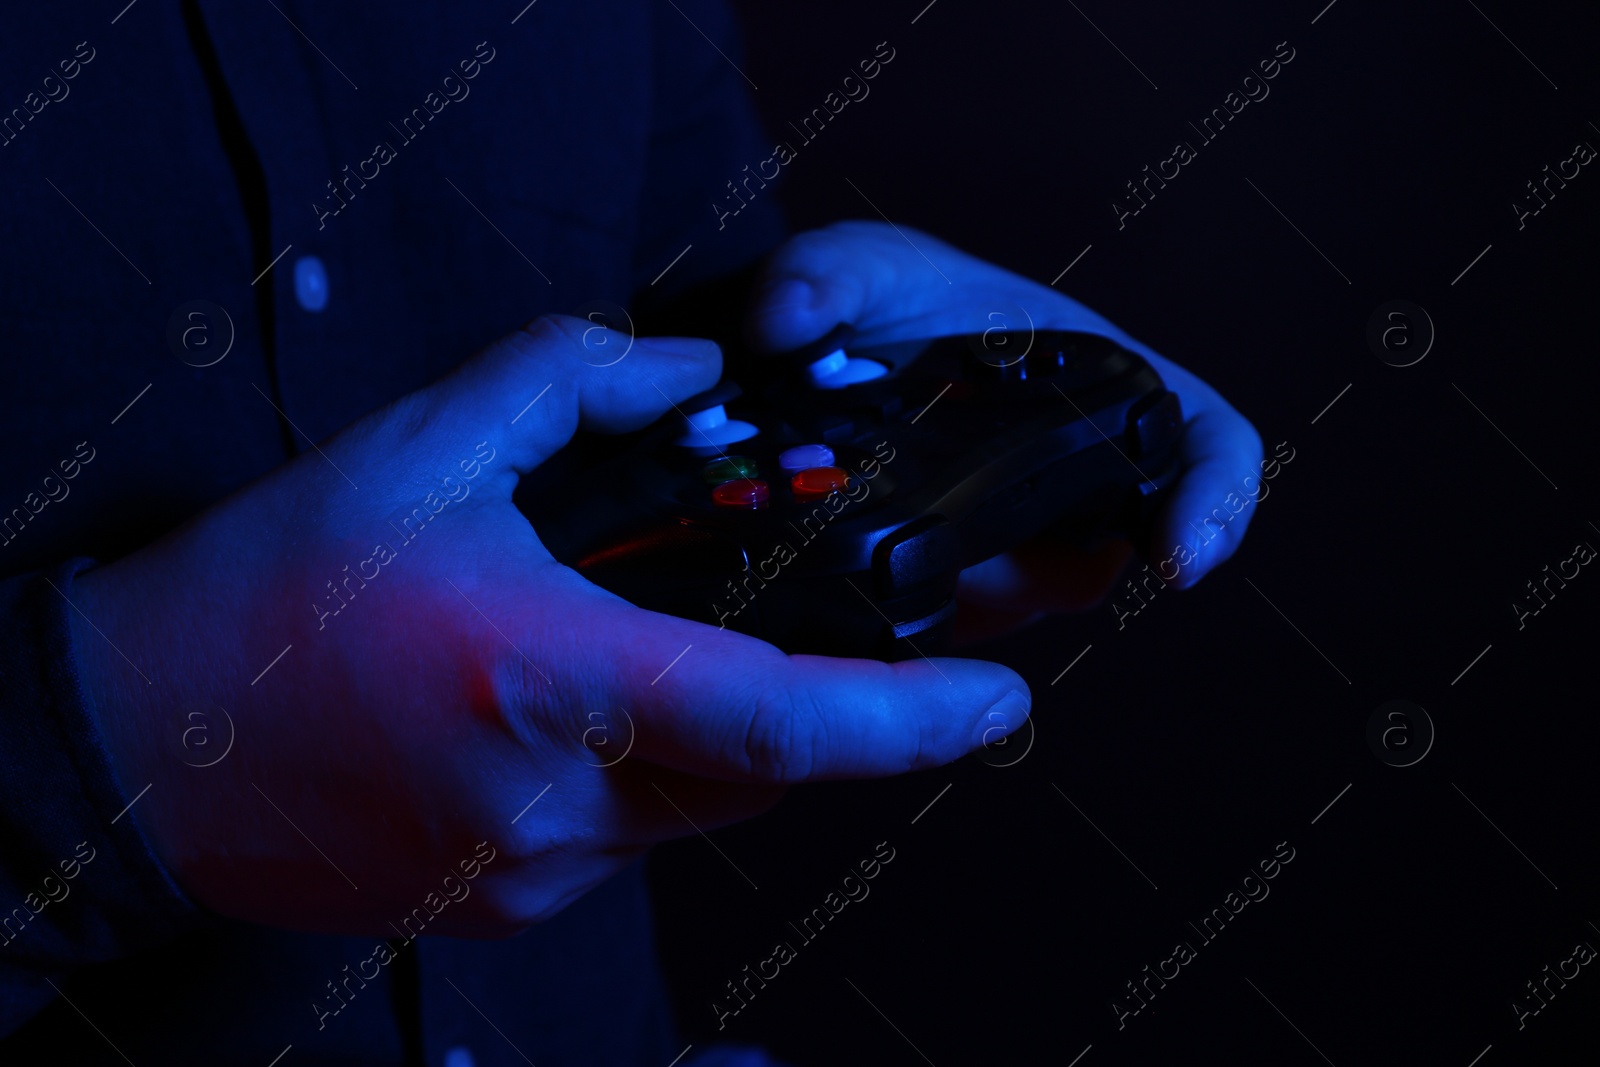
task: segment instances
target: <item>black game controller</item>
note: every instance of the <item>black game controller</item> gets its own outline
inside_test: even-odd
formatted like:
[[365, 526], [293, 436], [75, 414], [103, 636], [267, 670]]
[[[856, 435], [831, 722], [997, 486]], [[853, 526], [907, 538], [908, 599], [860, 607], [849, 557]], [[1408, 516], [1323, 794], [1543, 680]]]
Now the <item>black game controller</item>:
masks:
[[739, 372], [758, 387], [746, 394], [731, 380], [680, 404], [619, 456], [543, 490], [530, 512], [536, 531], [555, 558], [638, 606], [758, 636], [786, 651], [895, 660], [938, 653], [949, 637], [959, 572], [1048, 530], [1077, 544], [1122, 535], [1142, 546], [1159, 497], [1176, 476], [1175, 448], [1183, 423], [1179, 401], [1143, 358], [1100, 336], [1068, 331], [992, 332], [865, 347], [823, 343], [786, 362], [750, 360]]

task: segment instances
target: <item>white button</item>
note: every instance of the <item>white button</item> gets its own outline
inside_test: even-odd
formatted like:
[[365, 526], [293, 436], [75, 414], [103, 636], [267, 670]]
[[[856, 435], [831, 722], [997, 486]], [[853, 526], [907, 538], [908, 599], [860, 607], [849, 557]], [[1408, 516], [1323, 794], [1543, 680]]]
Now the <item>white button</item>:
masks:
[[456, 1047], [448, 1050], [445, 1055], [444, 1062], [444, 1067], [474, 1067], [474, 1060], [468, 1049], [464, 1047]]
[[815, 386], [825, 389], [835, 389], [884, 376], [887, 372], [887, 367], [873, 360], [850, 357], [840, 348], [807, 367], [808, 375]]
[[819, 383], [823, 380], [837, 373], [845, 367], [849, 359], [843, 350], [839, 349], [816, 361], [808, 367], [808, 373], [813, 382]]
[[688, 415], [687, 420], [689, 427], [694, 430], [711, 430], [723, 425], [728, 421], [725, 410], [724, 405], [716, 405], [710, 408]]
[[297, 301], [304, 310], [311, 312], [319, 312], [327, 306], [329, 295], [327, 272], [321, 260], [315, 256], [303, 256], [295, 262], [293, 270], [294, 288]]
[[697, 454], [716, 454], [726, 445], [745, 440], [756, 435], [759, 429], [750, 423], [728, 418], [724, 406], [716, 405], [710, 408], [690, 414], [686, 418], [688, 432], [678, 439], [677, 445]]

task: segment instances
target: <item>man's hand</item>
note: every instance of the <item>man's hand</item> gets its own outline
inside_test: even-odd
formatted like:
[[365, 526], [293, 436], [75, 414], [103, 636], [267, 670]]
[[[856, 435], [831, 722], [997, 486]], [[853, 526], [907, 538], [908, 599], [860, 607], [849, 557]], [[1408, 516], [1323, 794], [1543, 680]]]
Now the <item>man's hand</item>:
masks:
[[[893, 774], [948, 762], [975, 748], [997, 720], [1015, 729], [1027, 712], [1027, 686], [1009, 669], [957, 658], [895, 664], [786, 655], [753, 638], [639, 610], [554, 561], [510, 499], [518, 478], [563, 446], [580, 426], [609, 433], [639, 428], [718, 378], [721, 355], [709, 341], [641, 338], [624, 361], [597, 368], [582, 358], [597, 329], [580, 319], [544, 318], [496, 343], [445, 379], [362, 420], [136, 554], [78, 578], [74, 641], [86, 690], [127, 797], [152, 784], [130, 812], [183, 887], [204, 906], [236, 918], [306, 930], [385, 936], [473, 857], [495, 850], [464, 897], [442, 908], [430, 933], [504, 936], [550, 915], [659, 842], [758, 814], [797, 781]], [[202, 759], [182, 744], [198, 709], [215, 734]], [[226, 721], [233, 722], [232, 748], [221, 759]], [[609, 336], [606, 353], [624, 350], [627, 338]]]
[[[1209, 385], [1134, 339], [1096, 313], [1052, 289], [968, 255], [920, 231], [873, 222], [843, 222], [794, 237], [773, 255], [747, 325], [757, 347], [782, 352], [817, 340], [842, 323], [854, 328], [860, 345], [949, 334], [980, 334], [993, 327], [1079, 330], [1103, 335], [1144, 356], [1180, 399], [1186, 420], [1180, 447], [1180, 480], [1156, 523], [1152, 543], [1166, 551], [1182, 545], [1194, 556], [1168, 583], [1186, 589], [1233, 554], [1249, 523], [1253, 509], [1246, 508], [1209, 540], [1197, 536], [1205, 518], [1240, 489], [1243, 478], [1261, 475], [1262, 444], [1254, 428]], [[963, 628], [967, 636], [991, 635], [1043, 612], [1092, 606], [1107, 594], [1132, 552], [1122, 541], [1086, 551], [1040, 540], [963, 573], [962, 597], [983, 625]]]

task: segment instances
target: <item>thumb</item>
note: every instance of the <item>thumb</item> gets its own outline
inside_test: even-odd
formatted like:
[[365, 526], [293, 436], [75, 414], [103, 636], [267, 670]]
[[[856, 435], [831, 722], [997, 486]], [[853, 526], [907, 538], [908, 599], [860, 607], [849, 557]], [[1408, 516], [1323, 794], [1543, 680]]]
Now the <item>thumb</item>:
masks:
[[485, 465], [491, 474], [526, 474], [568, 443], [578, 428], [617, 434], [645, 427], [682, 400], [715, 384], [721, 372], [720, 349], [712, 341], [689, 338], [634, 338], [570, 316], [544, 316], [490, 345], [442, 380], [410, 398], [421, 409], [406, 413], [413, 426], [420, 420], [423, 447], [457, 448], [463, 436], [486, 440], [495, 450]]

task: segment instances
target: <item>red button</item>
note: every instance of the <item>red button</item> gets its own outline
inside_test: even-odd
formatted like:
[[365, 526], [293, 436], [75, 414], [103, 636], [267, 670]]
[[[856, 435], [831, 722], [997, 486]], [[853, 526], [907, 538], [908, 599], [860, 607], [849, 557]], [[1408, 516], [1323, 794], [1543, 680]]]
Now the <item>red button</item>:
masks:
[[769, 487], [765, 481], [757, 479], [737, 479], [720, 484], [712, 490], [712, 499], [715, 504], [722, 507], [752, 509], [764, 506], [769, 498]]
[[846, 471], [838, 467], [827, 466], [810, 468], [793, 475], [791, 486], [797, 500], [806, 501], [821, 499], [836, 491], [842, 491], [848, 486], [849, 476]]

